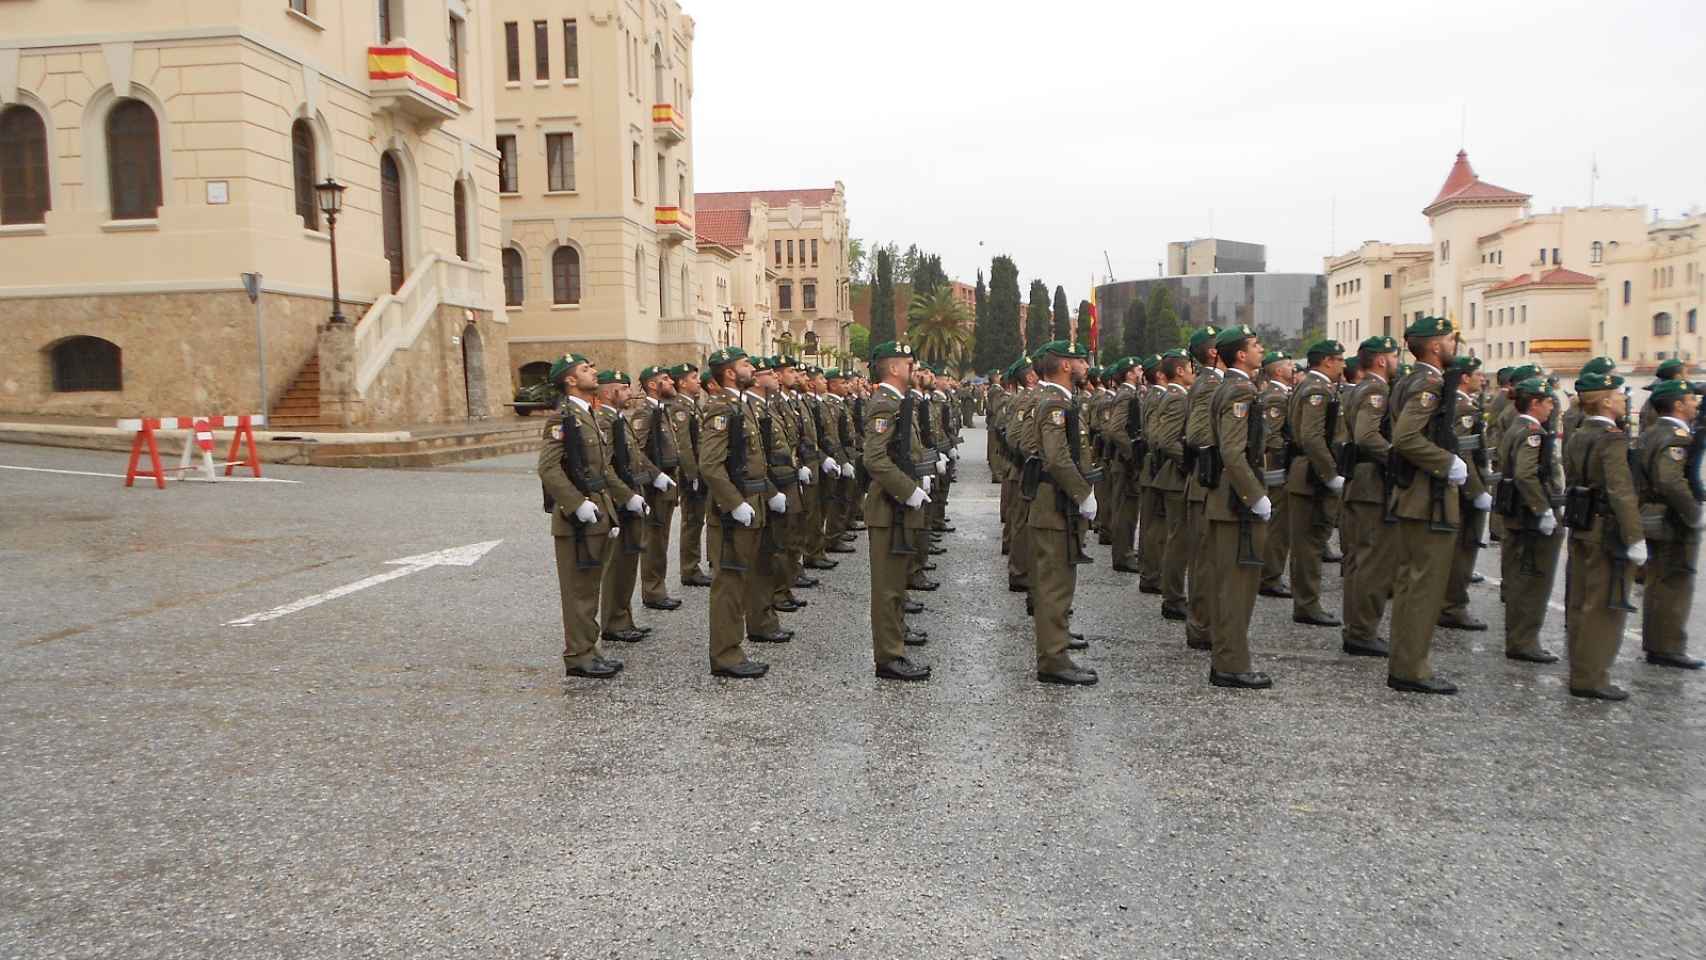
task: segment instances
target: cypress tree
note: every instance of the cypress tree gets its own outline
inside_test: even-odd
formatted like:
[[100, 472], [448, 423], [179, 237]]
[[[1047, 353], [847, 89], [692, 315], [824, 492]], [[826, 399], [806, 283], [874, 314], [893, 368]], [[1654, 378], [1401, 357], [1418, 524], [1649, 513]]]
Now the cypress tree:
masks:
[[[1054, 292], [1053, 301], [1053, 339], [1062, 340], [1074, 339], [1072, 329], [1072, 317], [1069, 310], [1067, 298], [1063, 287], [1057, 285]], [[1083, 339], [1082, 333], [1077, 339]]]
[[978, 374], [986, 373], [990, 370], [1005, 365], [989, 351], [990, 341], [988, 293], [983, 272], [980, 267], [976, 274], [976, 281], [974, 289], [974, 334], [973, 348], [974, 364]]
[[887, 250], [879, 249], [876, 264], [876, 281], [872, 288], [871, 323], [871, 339], [874, 344], [894, 340], [896, 336], [894, 310], [894, 266], [892, 254]]
[[1145, 303], [1141, 297], [1134, 297], [1124, 310], [1123, 325], [1123, 345], [1125, 354], [1131, 356], [1144, 356], [1154, 351], [1149, 348]]
[[1016, 265], [1010, 257], [1003, 255], [992, 258], [987, 307], [987, 347], [990, 366], [1004, 368], [1014, 361], [1024, 349], [1019, 322], [1020, 295]]
[[1025, 337], [1026, 351], [1033, 351], [1053, 338], [1051, 334], [1053, 323], [1051, 298], [1045, 282], [1035, 278], [1030, 286]]

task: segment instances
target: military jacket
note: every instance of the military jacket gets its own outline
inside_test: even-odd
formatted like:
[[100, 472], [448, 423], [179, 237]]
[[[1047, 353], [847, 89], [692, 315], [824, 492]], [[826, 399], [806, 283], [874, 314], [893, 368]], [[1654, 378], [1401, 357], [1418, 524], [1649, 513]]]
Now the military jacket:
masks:
[[700, 436], [703, 424], [698, 406], [691, 398], [678, 394], [665, 402], [665, 409], [674, 428], [680, 460], [678, 481], [684, 486], [691, 486], [699, 477], [698, 449], [696, 443]]
[[[1130, 434], [1131, 402], [1139, 397], [1139, 388], [1130, 384], [1123, 384], [1107, 398], [1103, 426], [1105, 441], [1111, 452], [1110, 459], [1114, 461], [1113, 466], [1123, 471], [1135, 473], [1131, 468], [1135, 452], [1135, 443]], [[1141, 433], [1141, 412], [1140, 408], [1139, 432]]]
[[1443, 523], [1455, 529], [1460, 525], [1461, 517], [1459, 498], [1447, 491], [1441, 512], [1433, 509], [1431, 477], [1445, 483], [1455, 455], [1427, 439], [1430, 422], [1443, 401], [1444, 380], [1440, 372], [1428, 364], [1417, 363], [1414, 370], [1394, 387], [1390, 398], [1393, 421], [1392, 446], [1399, 456], [1415, 467], [1414, 479], [1407, 488], [1394, 483], [1389, 503], [1392, 513], [1400, 518], [1425, 521], [1443, 516]]
[[1388, 417], [1389, 386], [1378, 374], [1369, 373], [1355, 386], [1346, 402], [1343, 417], [1350, 432], [1350, 441], [1358, 446], [1359, 457], [1351, 477], [1347, 478], [1346, 499], [1355, 502], [1381, 504], [1384, 500], [1383, 475], [1391, 445], [1390, 430], [1381, 430]]
[[[1031, 501], [1027, 522], [1030, 527], [1051, 530], [1065, 530], [1069, 519], [1093, 490], [1084, 472], [1091, 460], [1087, 430], [1079, 422], [1076, 438], [1069, 435], [1069, 417], [1076, 400], [1050, 382], [1038, 387], [1034, 421], [1043, 469], [1036, 497]], [[1055, 494], [1056, 489], [1065, 494], [1071, 514], [1062, 510]]]
[[[613, 407], [601, 405], [594, 409], [594, 417], [606, 442], [609, 456], [607, 476], [612, 499], [621, 508], [635, 495], [643, 496], [652, 491], [649, 485], [658, 472], [648, 459], [625, 419]], [[629, 457], [627, 481], [623, 479], [616, 466], [617, 430], [622, 431]]]
[[[902, 515], [902, 525], [909, 529], [921, 529], [925, 524], [925, 509], [906, 509], [904, 505], [921, 483], [895, 462], [890, 446], [894, 439], [903, 404], [903, 397], [887, 384], [879, 384], [864, 404], [865, 422], [863, 452], [865, 468], [871, 480], [863, 501], [866, 525], [881, 528], [894, 526], [897, 513]], [[914, 463], [921, 466], [927, 454], [915, 429], [908, 447]]]
[[1643, 433], [1649, 430], [1659, 417], [1650, 396], [1644, 402], [1639, 412], [1639, 429]]
[[[1291, 397], [1286, 417], [1297, 454], [1289, 469], [1286, 490], [1291, 493], [1307, 496], [1322, 495], [1325, 491], [1324, 482], [1339, 474], [1331, 447], [1332, 439], [1327, 436], [1327, 415], [1332, 405], [1340, 401], [1334, 384], [1318, 373], [1310, 372], [1305, 375]], [[1345, 420], [1342, 410], [1338, 420]]]
[[1485, 431], [1485, 442], [1491, 455], [1491, 468], [1502, 473], [1504, 461], [1502, 457], [1505, 447], [1502, 434], [1504, 428], [1510, 424], [1504, 420], [1504, 411], [1512, 405], [1512, 400], [1504, 391], [1495, 394], [1487, 410], [1487, 425]]
[[[609, 453], [607, 442], [590, 409], [584, 409], [572, 399], [565, 398], [558, 409], [546, 422], [537, 467], [545, 492], [555, 502], [552, 514], [552, 535], [571, 536], [577, 523], [572, 518], [583, 502], [590, 500], [597, 511], [597, 520], [585, 526], [585, 532], [594, 535], [608, 534], [615, 511], [608, 476]], [[564, 469], [564, 446], [577, 432], [581, 443], [580, 460], [587, 472], [582, 481], [593, 487], [603, 484], [604, 488], [584, 495]], [[564, 418], [573, 418], [576, 431], [565, 430]]]
[[[1032, 389], [1021, 391], [1013, 402], [1007, 434], [1011, 442], [1015, 440], [1015, 449], [1027, 458], [1041, 455], [1040, 440], [1036, 427], [1036, 408], [1040, 398], [1041, 387]], [[1023, 467], [1022, 461], [1016, 466]]]
[[[1225, 375], [1222, 369], [1215, 367], [1199, 368], [1197, 379], [1188, 392], [1189, 406], [1184, 427], [1184, 442], [1188, 446], [1200, 449], [1214, 445], [1214, 427], [1211, 406], [1213, 397]], [[1188, 499], [1194, 502], [1205, 501], [1207, 492], [1198, 483], [1193, 469], [1185, 478], [1185, 489]]]
[[680, 500], [679, 477], [681, 459], [674, 421], [660, 402], [656, 404], [649, 398], [641, 398], [626, 409], [623, 415], [639, 449], [643, 452], [656, 470], [668, 475], [678, 484], [660, 493], [648, 485], [642, 493], [655, 503], [671, 504]]
[[1490, 493], [1488, 486], [1489, 476], [1476, 462], [1475, 451], [1471, 449], [1474, 443], [1473, 437], [1481, 420], [1481, 410], [1475, 399], [1459, 390], [1457, 398], [1453, 428], [1459, 440], [1459, 456], [1464, 460], [1468, 473], [1467, 481], [1459, 489], [1465, 508], [1483, 493]]
[[1286, 423], [1290, 397], [1293, 391], [1282, 383], [1270, 380], [1259, 389], [1257, 405], [1264, 422], [1264, 484], [1273, 478], [1273, 486], [1283, 485], [1287, 458]]
[[[765, 450], [756, 420], [743, 396], [724, 388], [719, 388], [703, 402], [700, 459], [700, 473], [716, 509], [708, 512], [712, 525], [721, 525], [721, 515], [730, 513], [741, 503], [746, 503], [754, 509], [753, 529], [761, 527], [767, 519], [766, 499], [776, 490], [766, 480]], [[731, 445], [736, 439], [733, 435], [737, 414], [741, 425], [740, 446], [744, 460], [744, 474], [738, 484], [729, 471]]]
[[1637, 487], [1647, 540], [1697, 543], [1700, 539], [1699, 525], [1702, 515], [1702, 505], [1695, 501], [1685, 472], [1692, 436], [1691, 428], [1670, 417], [1656, 417], [1651, 425], [1643, 429], [1638, 441], [1635, 454]]
[[1571, 540], [1623, 549], [1644, 539], [1640, 508], [1629, 463], [1627, 434], [1603, 417], [1586, 417], [1565, 443], [1565, 466], [1567, 483], [1571, 486], [1583, 486], [1598, 491], [1604, 500], [1605, 514], [1594, 518], [1593, 523], [1585, 529], [1571, 528]]
[[1236, 521], [1241, 513], [1234, 508], [1232, 494], [1236, 495], [1238, 506], [1245, 510], [1268, 493], [1263, 480], [1249, 463], [1249, 433], [1252, 420], [1261, 421], [1257, 390], [1249, 376], [1238, 370], [1229, 370], [1209, 401], [1211, 445], [1218, 447], [1223, 463], [1219, 485], [1206, 495], [1205, 515], [1209, 520]]
[[1004, 449], [1006, 438], [1002, 432], [1009, 399], [1006, 390], [992, 389], [989, 393], [987, 399], [986, 428], [990, 433], [992, 441], [989, 445], [990, 464], [993, 476], [998, 480], [1005, 480], [1011, 467]]
[[1502, 438], [1499, 460], [1504, 465], [1503, 476], [1512, 481], [1523, 511], [1524, 528], [1532, 528], [1540, 515], [1552, 511], [1554, 501], [1563, 496], [1563, 490], [1546, 466], [1557, 459], [1554, 440], [1533, 417], [1519, 414]]
[[820, 448], [826, 456], [836, 461], [838, 465], [851, 465], [853, 461], [848, 449], [852, 436], [851, 427], [845, 422], [849, 416], [846, 404], [841, 397], [830, 392], [816, 397], [824, 426], [824, 432], [820, 439]]
[[1158, 464], [1151, 486], [1170, 493], [1186, 491], [1186, 479], [1182, 464], [1184, 436], [1190, 402], [1188, 391], [1177, 383], [1164, 386], [1161, 401], [1152, 404], [1154, 411], [1149, 414], [1150, 422], [1146, 429], [1152, 461]]

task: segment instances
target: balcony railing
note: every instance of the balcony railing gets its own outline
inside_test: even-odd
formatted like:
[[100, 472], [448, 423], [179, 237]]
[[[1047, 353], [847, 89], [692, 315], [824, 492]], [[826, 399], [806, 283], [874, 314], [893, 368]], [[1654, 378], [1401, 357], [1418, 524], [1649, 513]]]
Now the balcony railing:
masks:
[[457, 74], [404, 44], [368, 47], [368, 69], [371, 93], [381, 109], [393, 109], [422, 124], [435, 126], [458, 115], [459, 84]]
[[669, 243], [680, 243], [692, 238], [693, 234], [692, 216], [676, 206], [659, 206], [655, 207], [654, 221], [660, 238]]
[[686, 138], [685, 125], [681, 115], [671, 103], [653, 104], [652, 111], [652, 122], [654, 133], [657, 139], [667, 144], [679, 143]]

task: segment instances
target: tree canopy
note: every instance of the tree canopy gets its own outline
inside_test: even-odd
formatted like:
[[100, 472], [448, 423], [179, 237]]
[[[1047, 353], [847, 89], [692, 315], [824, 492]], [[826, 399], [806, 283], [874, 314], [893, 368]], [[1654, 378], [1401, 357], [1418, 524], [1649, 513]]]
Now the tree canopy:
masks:
[[1050, 295], [1046, 282], [1035, 278], [1030, 285], [1025, 336], [1025, 348], [1027, 352], [1033, 351], [1052, 339], [1052, 304]]

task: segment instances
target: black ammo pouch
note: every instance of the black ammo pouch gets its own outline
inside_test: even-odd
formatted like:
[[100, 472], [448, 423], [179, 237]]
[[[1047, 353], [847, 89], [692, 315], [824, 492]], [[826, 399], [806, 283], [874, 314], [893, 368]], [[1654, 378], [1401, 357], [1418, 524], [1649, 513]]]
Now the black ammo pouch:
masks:
[[1394, 449], [1389, 452], [1387, 462], [1387, 474], [1393, 484], [1399, 487], [1408, 488], [1415, 481], [1418, 470], [1415, 465], [1406, 459]]
[[1206, 488], [1214, 488], [1219, 485], [1224, 466], [1219, 447], [1204, 447], [1197, 450], [1195, 473], [1198, 484]]
[[1183, 472], [1188, 476], [1195, 471], [1198, 453], [1197, 449], [1192, 445], [1183, 443], [1180, 463]]
[[1571, 486], [1565, 491], [1564, 518], [1565, 525], [1579, 532], [1591, 530], [1597, 513], [1596, 507], [1598, 498], [1594, 488], [1583, 486]]
[[765, 480], [757, 479], [752, 480], [743, 479], [736, 481], [736, 486], [741, 493], [747, 495], [763, 493], [767, 490], [768, 486]]
[[1041, 480], [1042, 470], [1042, 462], [1039, 457], [1028, 457], [1023, 465], [1020, 480], [1020, 492], [1023, 499], [1028, 502], [1034, 500]]
[[1516, 481], [1511, 478], [1501, 478], [1497, 483], [1494, 496], [1494, 511], [1498, 514], [1509, 519], [1520, 519], [1521, 502], [1518, 494]]
[[1101, 468], [1094, 468], [1089, 470], [1084, 471], [1083, 476], [1087, 483], [1094, 484], [1101, 481], [1104, 476], [1104, 470]]
[[791, 467], [784, 470], [773, 469], [768, 472], [770, 483], [784, 490], [794, 485], [798, 480], [797, 474]]
[[1350, 479], [1359, 460], [1357, 445], [1352, 441], [1343, 441], [1335, 444], [1333, 450], [1334, 454], [1335, 468], [1340, 476]]
[[664, 472], [674, 471], [679, 468], [680, 464], [679, 458], [660, 458], [657, 464]]

